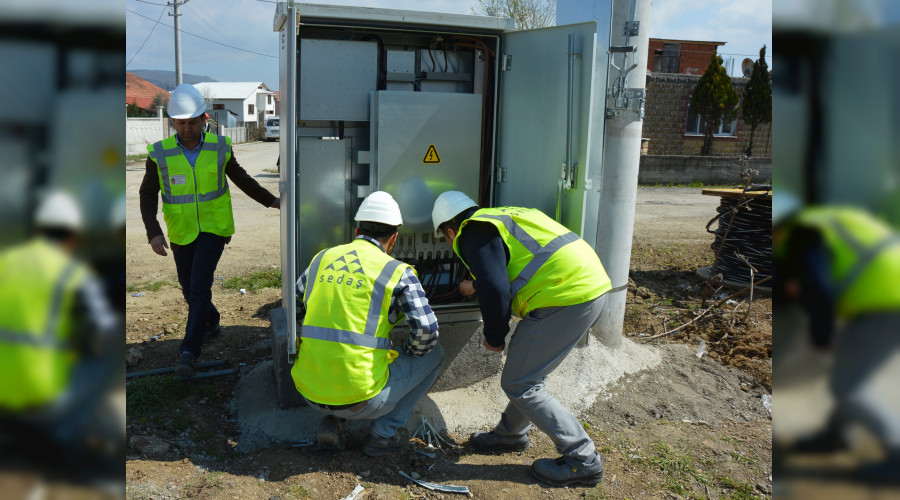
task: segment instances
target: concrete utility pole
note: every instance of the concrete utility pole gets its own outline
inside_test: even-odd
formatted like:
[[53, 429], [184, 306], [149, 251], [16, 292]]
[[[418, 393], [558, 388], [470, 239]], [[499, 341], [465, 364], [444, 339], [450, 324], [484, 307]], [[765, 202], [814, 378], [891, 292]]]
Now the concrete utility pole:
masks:
[[606, 307], [594, 328], [603, 344], [614, 346], [621, 343], [626, 301], [639, 167], [645, 93], [651, 0], [557, 0], [557, 24], [565, 24], [594, 20], [599, 23], [610, 22], [608, 89], [607, 94], [604, 155], [600, 191], [601, 206], [598, 221], [596, 250], [612, 282], [613, 289], [608, 295]]
[[166, 4], [173, 7], [173, 13], [168, 14], [174, 18], [174, 27], [175, 65], [176, 87], [182, 83], [181, 47], [180, 20], [179, 6], [187, 3], [190, 0], [185, 0], [182, 2], [175, 0], [171, 3]]

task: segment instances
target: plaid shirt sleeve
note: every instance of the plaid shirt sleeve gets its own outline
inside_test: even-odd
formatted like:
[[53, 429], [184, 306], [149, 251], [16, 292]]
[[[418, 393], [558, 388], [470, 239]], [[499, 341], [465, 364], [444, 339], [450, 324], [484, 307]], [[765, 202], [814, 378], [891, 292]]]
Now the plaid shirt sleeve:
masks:
[[429, 304], [424, 290], [413, 270], [410, 266], [405, 271], [394, 291], [394, 303], [399, 305], [400, 309], [405, 315], [410, 328], [410, 335], [403, 345], [404, 350], [411, 356], [421, 356], [429, 352], [437, 343], [439, 336], [437, 320]]
[[301, 275], [296, 284], [296, 296], [297, 314], [299, 318], [305, 316], [305, 307], [303, 299], [305, 291], [306, 284], [308, 279], [309, 268], [307, 268]]

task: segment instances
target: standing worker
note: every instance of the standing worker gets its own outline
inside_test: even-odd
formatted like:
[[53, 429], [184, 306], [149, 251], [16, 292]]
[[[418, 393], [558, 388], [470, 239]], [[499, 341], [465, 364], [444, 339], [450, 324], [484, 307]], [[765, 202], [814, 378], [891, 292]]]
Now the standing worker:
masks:
[[[320, 251], [297, 281], [298, 311], [304, 315], [298, 352], [291, 373], [296, 387], [312, 408], [325, 415], [319, 427], [318, 442], [320, 449], [344, 449], [343, 424], [345, 420], [372, 419], [368, 440], [362, 450], [368, 456], [378, 456], [404, 449], [408, 444], [408, 435], [403, 427], [417, 403], [433, 385], [444, 357], [443, 350], [438, 343], [438, 325], [421, 284], [412, 267], [390, 257], [402, 220], [398, 204], [387, 192], [376, 191], [364, 199], [355, 217], [358, 224], [353, 242]], [[392, 349], [390, 330], [405, 316], [411, 332], [399, 352]]]
[[105, 399], [115, 382], [121, 381], [122, 361], [122, 337], [100, 281], [89, 268], [73, 256], [82, 226], [81, 210], [73, 198], [63, 191], [54, 191], [44, 198], [36, 211], [34, 222], [37, 235], [31, 240], [0, 253], [0, 428], [5, 436], [16, 441], [24, 454], [55, 449], [53, 456], [69, 468], [85, 466], [89, 474], [120, 473], [124, 441], [124, 423], [121, 429], [110, 427]]
[[163, 213], [180, 284], [189, 308], [187, 323], [175, 374], [188, 379], [196, 374], [196, 364], [205, 338], [216, 337], [221, 331], [220, 314], [211, 301], [214, 273], [225, 246], [235, 231], [230, 192], [226, 175], [247, 195], [266, 207], [280, 208], [279, 200], [249, 175], [235, 160], [230, 138], [203, 131], [207, 123], [206, 105], [199, 91], [190, 84], [181, 84], [173, 90], [167, 105], [167, 112], [177, 133], [149, 146], [145, 175], [140, 188], [140, 208], [150, 246], [157, 255], [166, 256], [168, 245], [156, 217], [160, 192], [162, 193]]
[[862, 209], [846, 206], [803, 206], [790, 193], [778, 192], [773, 196], [773, 241], [776, 276], [776, 300], [801, 302], [808, 317], [812, 344], [820, 349], [833, 348], [834, 358], [829, 387], [835, 399], [835, 407], [825, 430], [798, 443], [798, 451], [835, 451], [847, 447], [850, 430], [860, 425], [874, 435], [885, 452], [885, 461], [866, 465], [859, 471], [866, 479], [898, 481], [897, 473], [900, 469], [900, 393], [895, 389], [900, 372], [900, 236], [891, 227]]
[[525, 450], [531, 445], [527, 435], [532, 422], [553, 440], [562, 456], [556, 459], [537, 459], [531, 467], [531, 473], [540, 481], [553, 485], [598, 484], [603, 478], [602, 460], [580, 422], [546, 390], [545, 380], [598, 319], [604, 306], [611, 282], [594, 250], [578, 236], [536, 209], [509, 207], [479, 209], [476, 203], [461, 191], [447, 191], [436, 198], [432, 216], [436, 233], [441, 232], [476, 280], [460, 283], [461, 294], [470, 296], [477, 288], [483, 321], [484, 347], [493, 352], [503, 352], [511, 313], [522, 318], [507, 347], [507, 357], [501, 376], [501, 385], [510, 401], [493, 431], [473, 433], [469, 443], [480, 451]]

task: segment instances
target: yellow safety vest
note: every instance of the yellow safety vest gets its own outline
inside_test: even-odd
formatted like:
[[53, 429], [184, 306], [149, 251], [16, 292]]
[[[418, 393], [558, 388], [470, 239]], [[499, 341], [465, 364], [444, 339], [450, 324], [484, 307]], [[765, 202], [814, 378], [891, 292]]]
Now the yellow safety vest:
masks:
[[580, 304], [597, 298], [611, 289], [611, 281], [604, 269], [595, 251], [576, 234], [536, 209], [514, 207], [482, 208], [460, 225], [459, 234], [453, 245], [455, 251], [459, 256], [458, 242], [467, 224], [471, 221], [489, 222], [496, 227], [509, 252], [507, 272], [511, 284], [512, 312], [521, 318], [537, 308]]
[[77, 289], [87, 274], [87, 269], [44, 238], [37, 238], [27, 243], [10, 249], [0, 256], [0, 408], [13, 411], [43, 406], [58, 397], [69, 384], [70, 371], [77, 354], [70, 344], [73, 327], [71, 315]]
[[309, 267], [308, 278], [303, 300], [307, 311], [301, 329], [301, 343], [291, 372], [296, 388], [305, 398], [321, 404], [340, 405], [365, 401], [378, 394], [386, 383], [389, 375], [389, 365], [398, 354], [391, 350], [390, 329], [405, 316], [401, 313], [395, 322], [389, 322], [388, 315], [393, 292], [408, 265], [392, 258], [369, 241], [357, 239], [350, 243], [321, 251], [313, 259]]
[[[820, 234], [832, 257], [830, 273], [837, 285], [837, 313], [849, 319], [862, 313], [900, 310], [900, 236], [884, 223], [862, 210], [850, 207], [821, 207], [808, 207], [796, 216], [792, 227], [804, 227], [815, 230]], [[783, 254], [786, 250], [780, 247], [779, 254]], [[788, 241], [786, 236], [781, 241]]]
[[224, 169], [231, 156], [231, 140], [226, 136], [205, 133], [200, 152], [193, 168], [184, 155], [174, 135], [148, 146], [149, 156], [157, 165], [163, 204], [162, 209], [170, 242], [183, 245], [193, 242], [201, 231], [225, 237], [233, 235], [235, 231], [229, 187]]

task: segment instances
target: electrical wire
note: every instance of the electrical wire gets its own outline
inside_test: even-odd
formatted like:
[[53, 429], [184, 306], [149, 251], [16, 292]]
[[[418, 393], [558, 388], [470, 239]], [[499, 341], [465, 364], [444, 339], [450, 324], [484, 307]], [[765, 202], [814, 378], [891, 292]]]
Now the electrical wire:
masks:
[[[230, 45], [214, 40], [180, 29], [179, 32], [189, 35], [220, 45], [237, 50], [275, 59], [279, 57], [271, 55], [257, 52]], [[126, 11], [141, 17], [152, 20], [152, 18], [126, 8]], [[163, 23], [159, 23], [165, 26], [174, 29], [174, 27]]]
[[[712, 275], [721, 273], [724, 279], [739, 283], [750, 283], [750, 270], [747, 265], [740, 257], [742, 255], [755, 269], [755, 281], [773, 276], [772, 256], [771, 209], [771, 197], [768, 192], [754, 196], [748, 191], [749, 197], [741, 201], [734, 197], [723, 196], [717, 210], [718, 214], [706, 225], [706, 231], [715, 234], [715, 240], [711, 246], [714, 251], [723, 247], [711, 271]], [[724, 220], [728, 220], [733, 212], [734, 218], [730, 230]], [[719, 221], [717, 229], [713, 232], [709, 229], [713, 222]], [[723, 237], [728, 230], [727, 239]]]
[[[139, 48], [131, 58], [126, 65], [126, 69], [130, 65], [133, 60], [141, 51], [146, 43], [147, 42], [157, 26], [159, 25], [162, 17], [165, 14], [166, 10], [164, 7], [159, 17], [151, 29], [150, 32], [143, 42]], [[150, 3], [149, 1], [145, 3]]]

